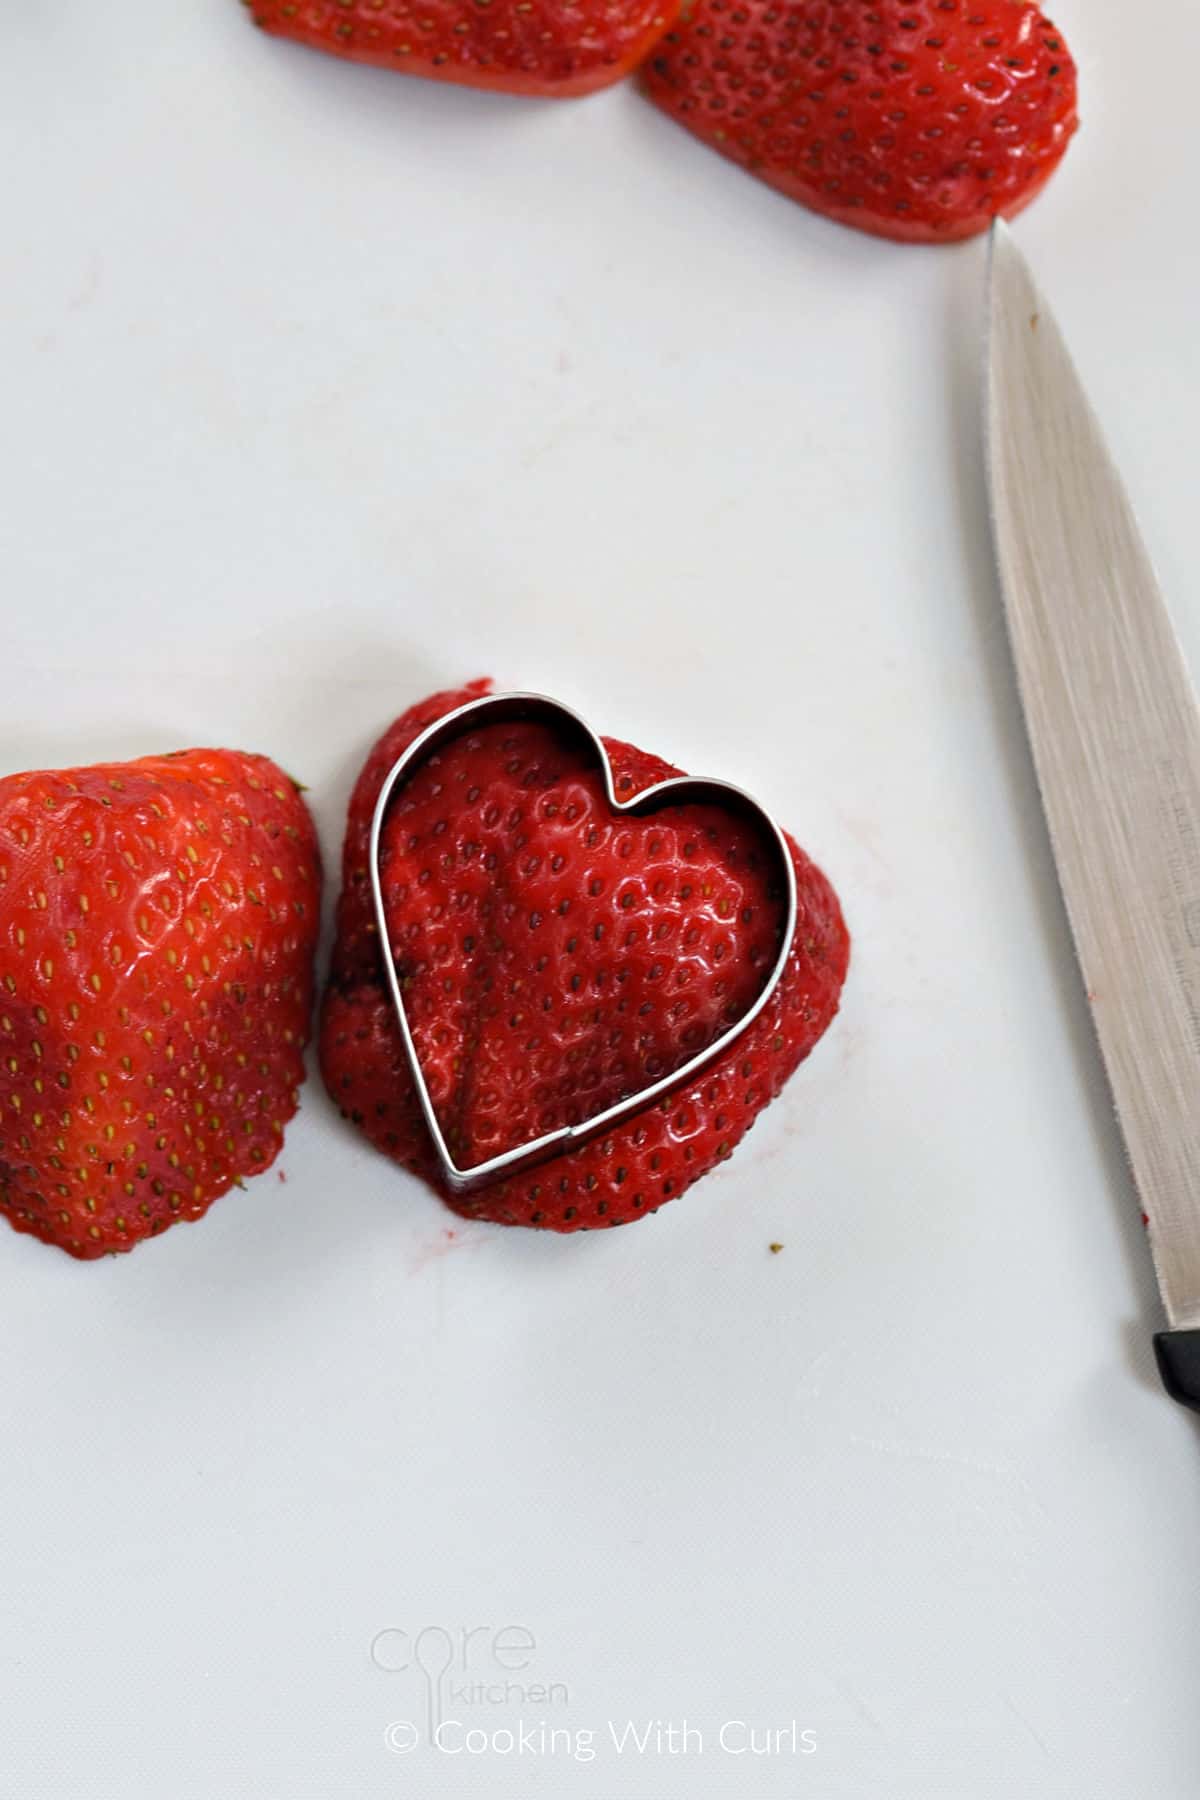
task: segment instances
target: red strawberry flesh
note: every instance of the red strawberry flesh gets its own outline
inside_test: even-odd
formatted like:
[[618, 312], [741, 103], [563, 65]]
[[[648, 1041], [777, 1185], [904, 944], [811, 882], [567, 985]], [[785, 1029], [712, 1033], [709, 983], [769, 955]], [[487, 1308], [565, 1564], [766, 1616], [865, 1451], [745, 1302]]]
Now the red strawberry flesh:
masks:
[[[775, 952], [781, 913], [762, 848], [744, 823], [718, 809], [690, 806], [632, 821], [607, 809], [596, 772], [538, 727], [505, 725], [450, 746], [405, 788], [413, 812], [389, 811], [389, 860], [383, 872], [411, 1017], [441, 1121], [477, 1160], [577, 1112], [587, 1115], [648, 1077], [647, 1060], [676, 1067], [756, 998]], [[487, 689], [479, 684], [434, 696], [396, 721], [372, 752], [351, 798], [332, 972], [321, 1019], [321, 1065], [327, 1085], [345, 1114], [387, 1155], [428, 1179], [464, 1215], [563, 1231], [619, 1224], [655, 1210], [723, 1160], [823, 1034], [837, 1010], [850, 947], [837, 899], [825, 878], [793, 844], [800, 922], [783, 979], [759, 1017], [698, 1077], [581, 1147], [458, 1198], [445, 1192], [408, 1072], [374, 929], [367, 852], [371, 816], [384, 777], [402, 751], [432, 721]], [[606, 739], [618, 794], [623, 799], [677, 771], [657, 758]], [[619, 934], [633, 922], [640, 937], [627, 945]], [[638, 998], [621, 1012], [622, 993]]]
[[909, 242], [948, 242], [983, 232], [997, 215], [1012, 218], [1037, 195], [1057, 167], [1077, 126], [1076, 69], [1062, 36], [1031, 0], [689, 0], [682, 17], [645, 66], [649, 97], [702, 140], [812, 210], [865, 231]]
[[257, 24], [270, 33], [352, 60], [436, 80], [524, 95], [579, 96], [614, 83], [637, 67], [679, 11], [680, 0], [244, 0]]
[[219, 750], [195, 750], [128, 763], [16, 775], [0, 780], [0, 1212], [15, 1226], [84, 1259], [126, 1249], [178, 1220], [200, 1218], [215, 1198], [274, 1159], [296, 1105], [311, 1012], [312, 962], [320, 909], [320, 867], [313, 825], [294, 783], [268, 759]]
[[[455, 1160], [467, 1167], [566, 1124], [586, 1119], [679, 1068], [739, 1020], [758, 997], [778, 954], [784, 913], [768, 840], [751, 819], [713, 804], [683, 804], [637, 818], [612, 812], [590, 748], [533, 721], [487, 725], [440, 752], [408, 781], [390, 807], [381, 843], [381, 874], [392, 948], [427, 1085]], [[643, 757], [637, 786], [668, 774], [667, 766]], [[636, 774], [627, 767], [620, 779], [632, 791]]]

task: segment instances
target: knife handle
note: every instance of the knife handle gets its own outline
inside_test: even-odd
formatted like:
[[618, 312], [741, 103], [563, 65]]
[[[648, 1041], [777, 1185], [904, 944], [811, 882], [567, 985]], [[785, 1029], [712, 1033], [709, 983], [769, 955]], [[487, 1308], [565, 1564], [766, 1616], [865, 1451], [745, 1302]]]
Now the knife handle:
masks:
[[1157, 1334], [1154, 1341], [1159, 1370], [1168, 1394], [1179, 1403], [1200, 1412], [1200, 1329], [1163, 1332]]

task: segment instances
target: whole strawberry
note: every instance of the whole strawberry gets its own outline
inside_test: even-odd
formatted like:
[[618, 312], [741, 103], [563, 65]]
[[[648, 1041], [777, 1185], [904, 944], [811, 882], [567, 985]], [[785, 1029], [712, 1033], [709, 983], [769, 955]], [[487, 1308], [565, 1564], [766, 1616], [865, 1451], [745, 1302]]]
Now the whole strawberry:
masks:
[[614, 83], [636, 68], [678, 12], [680, 0], [244, 0], [257, 24], [267, 31], [349, 59], [443, 81], [525, 95], [578, 96]]
[[1077, 126], [1075, 66], [1060, 33], [1030, 0], [688, 0], [680, 22], [646, 65], [645, 84], [651, 98], [705, 142], [806, 206], [846, 225], [911, 242], [950, 242], [984, 231], [997, 215], [1013, 217], [1037, 195], [1059, 163]]
[[[613, 813], [588, 757], [533, 721], [485, 727], [447, 745], [413, 773], [390, 810], [381, 842], [381, 879], [392, 944], [426, 1081], [457, 1161], [466, 1166], [597, 1111], [687, 1060], [749, 1010], [773, 961], [783, 912], [770, 861], [752, 827], [715, 807], [685, 804], [640, 819]], [[562, 1231], [619, 1224], [654, 1211], [724, 1159], [824, 1032], [836, 1012], [848, 958], [848, 940], [835, 894], [803, 853], [791, 845], [799, 890], [799, 926], [785, 975], [768, 1006], [728, 1051], [692, 1081], [599, 1139], [462, 1197], [445, 1192], [415, 1095], [385, 981], [370, 889], [367, 840], [376, 799], [387, 770], [424, 726], [487, 689], [480, 683], [424, 701], [396, 722], [372, 751], [351, 799], [334, 960], [321, 1023], [321, 1070], [334, 1099], [377, 1147], [436, 1186], [465, 1215]], [[622, 800], [679, 770], [626, 745], [605, 740]]]
[[132, 762], [0, 778], [0, 1212], [15, 1226], [84, 1259], [127, 1249], [180, 1219], [195, 1220], [229, 1187], [273, 1162], [296, 1105], [311, 1014], [313, 955], [319, 920], [320, 862], [311, 819], [294, 783], [266, 758], [221, 750], [191, 750]]

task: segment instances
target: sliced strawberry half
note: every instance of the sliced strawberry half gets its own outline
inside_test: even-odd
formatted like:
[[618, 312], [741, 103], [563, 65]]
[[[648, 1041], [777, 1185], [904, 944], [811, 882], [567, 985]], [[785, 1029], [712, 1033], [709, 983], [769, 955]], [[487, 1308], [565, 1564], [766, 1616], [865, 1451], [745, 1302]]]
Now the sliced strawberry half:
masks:
[[985, 231], [997, 214], [1011, 218], [1035, 198], [1058, 166], [1078, 125], [1076, 69], [1061, 33], [1030, 0], [689, 0], [679, 20], [649, 60], [643, 77], [649, 97], [701, 140], [807, 207], [837, 221], [884, 237], [913, 242], [949, 242]]
[[[745, 1013], [760, 992], [777, 944], [782, 912], [770, 861], [750, 825], [708, 806], [685, 806], [639, 820], [611, 813], [597, 772], [541, 725], [491, 726], [452, 746], [414, 775], [384, 831], [381, 875], [409, 1016], [434, 1103], [460, 1165], [483, 1159], [558, 1124], [587, 1116], [683, 1063]], [[799, 890], [799, 928], [783, 979], [765, 1010], [722, 1057], [678, 1090], [577, 1149], [462, 1197], [445, 1196], [464, 1215], [567, 1231], [622, 1222], [655, 1210], [724, 1158], [822, 1035], [837, 1009], [849, 944], [836, 898], [822, 874], [792, 845]], [[480, 684], [432, 698], [397, 721], [370, 756], [351, 800], [333, 967], [321, 1025], [321, 1069], [338, 1106], [388, 1155], [443, 1188], [394, 1019], [374, 923], [367, 854], [370, 821], [383, 778], [400, 753], [429, 722], [486, 689]], [[679, 770], [630, 746], [606, 739], [618, 795], [629, 796]]]
[[638, 66], [679, 11], [679, 0], [243, 0], [256, 23], [268, 32], [345, 58], [435, 80], [532, 96], [579, 96], [614, 83]]

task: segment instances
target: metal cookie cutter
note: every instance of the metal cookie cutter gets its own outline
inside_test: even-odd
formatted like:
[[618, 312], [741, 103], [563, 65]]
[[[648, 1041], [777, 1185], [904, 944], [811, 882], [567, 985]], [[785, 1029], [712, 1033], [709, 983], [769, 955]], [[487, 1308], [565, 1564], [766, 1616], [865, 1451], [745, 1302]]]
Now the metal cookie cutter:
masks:
[[[668, 778], [624, 801], [617, 799], [609, 757], [600, 738], [576, 712], [547, 696], [518, 692], [485, 696], [453, 710], [426, 728], [394, 763], [381, 787], [371, 826], [369, 861], [376, 920], [389, 986], [415, 1090], [448, 1188], [462, 1194], [577, 1146], [618, 1125], [683, 1085], [726, 1053], [768, 1005], [783, 976], [796, 934], [798, 905], [795, 869], [782, 831], [762, 806], [742, 789], [722, 781], [687, 775]], [[603, 774], [607, 801], [614, 814], [641, 818], [664, 808], [689, 803], [717, 803], [757, 821], [777, 855], [785, 903], [784, 927], [777, 957], [758, 999], [736, 1023], [678, 1068], [583, 1121], [562, 1126], [465, 1169], [455, 1164], [434, 1109], [411, 1031], [392, 951], [379, 863], [380, 840], [388, 808], [398, 787], [443, 745], [475, 728], [506, 721], [531, 719], [550, 724], [562, 734], [583, 740]]]

